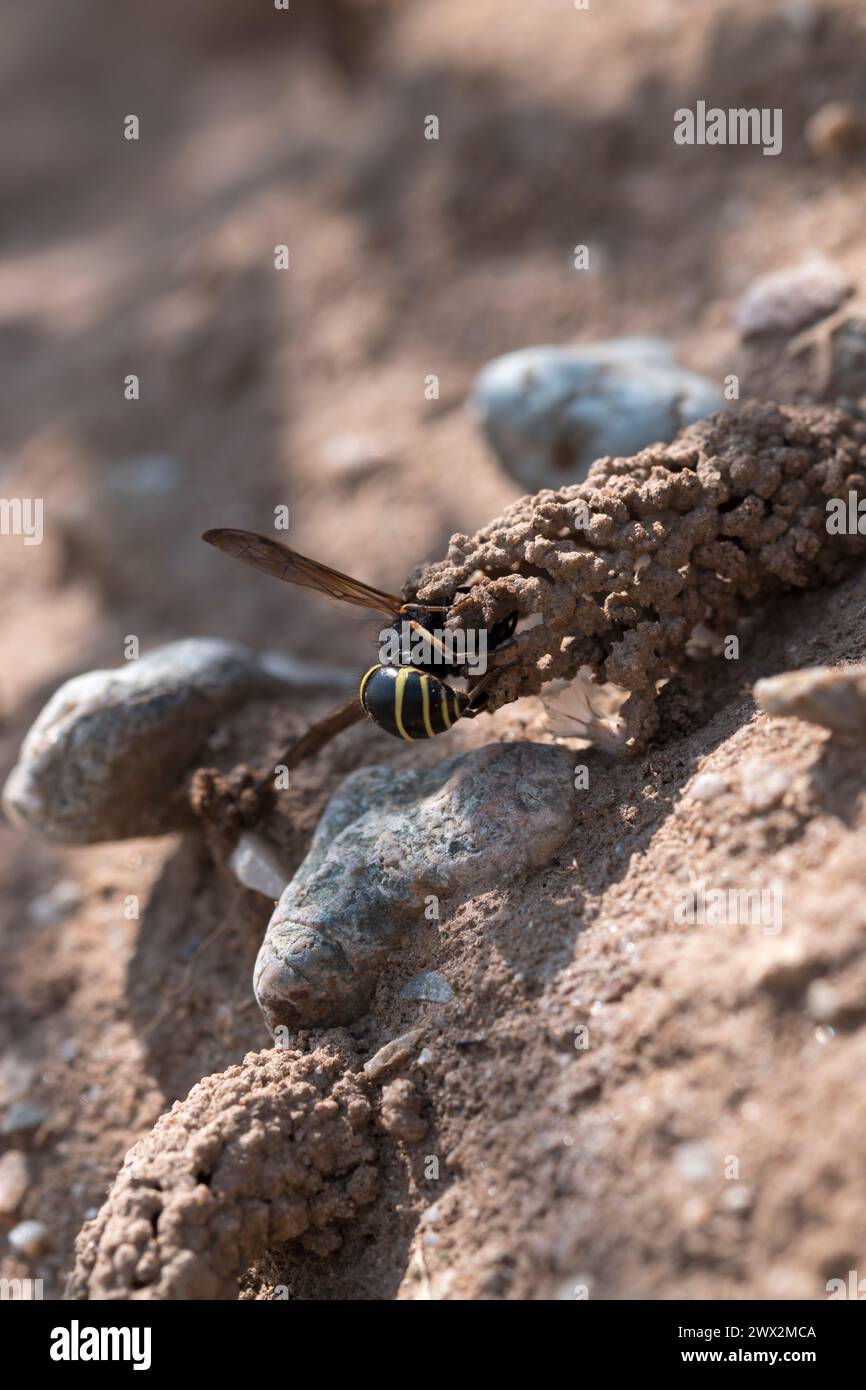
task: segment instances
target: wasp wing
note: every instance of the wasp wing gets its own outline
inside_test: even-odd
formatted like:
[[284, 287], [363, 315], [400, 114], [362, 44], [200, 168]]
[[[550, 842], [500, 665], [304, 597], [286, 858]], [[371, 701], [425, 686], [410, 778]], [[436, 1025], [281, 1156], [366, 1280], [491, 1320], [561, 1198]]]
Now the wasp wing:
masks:
[[542, 700], [546, 713], [548, 731], [558, 738], [578, 740], [604, 748], [608, 752], [620, 754], [627, 751], [622, 735], [623, 721], [619, 711], [628, 696], [627, 691], [611, 683], [596, 685], [588, 667], [582, 667], [572, 680], [555, 680], [548, 685]]
[[360, 607], [394, 615], [400, 614], [402, 599], [375, 589], [342, 573], [308, 558], [270, 537], [259, 533], [229, 528], [216, 528], [203, 533], [202, 539], [224, 552], [256, 568], [287, 582], [311, 589], [334, 599]]

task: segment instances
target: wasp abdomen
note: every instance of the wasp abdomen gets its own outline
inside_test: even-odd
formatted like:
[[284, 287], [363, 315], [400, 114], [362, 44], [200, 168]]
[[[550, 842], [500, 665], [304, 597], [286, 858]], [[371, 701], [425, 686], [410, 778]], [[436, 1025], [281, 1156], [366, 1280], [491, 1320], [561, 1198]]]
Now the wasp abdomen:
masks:
[[436, 677], [410, 666], [395, 667], [378, 664], [369, 670], [361, 681], [359, 695], [362, 706], [377, 725], [389, 734], [409, 740], [428, 738], [447, 731], [462, 715], [468, 704], [467, 697], [461, 692], [456, 692]]

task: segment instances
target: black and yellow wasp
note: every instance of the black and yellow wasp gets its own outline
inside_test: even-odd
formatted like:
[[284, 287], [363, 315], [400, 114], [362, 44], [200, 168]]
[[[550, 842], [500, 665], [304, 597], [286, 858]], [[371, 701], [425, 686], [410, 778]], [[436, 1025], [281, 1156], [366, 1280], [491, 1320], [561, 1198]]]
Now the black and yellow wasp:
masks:
[[[365, 713], [385, 732], [409, 740], [428, 738], [448, 731], [458, 719], [475, 717], [482, 709], [492, 670], [466, 692], [455, 690], [435, 674], [435, 666], [419, 662], [395, 665], [379, 663], [371, 667], [360, 680], [358, 702], [338, 711], [315, 730], [315, 747]], [[376, 589], [306, 557], [266, 535], [239, 529], [221, 528], [206, 531], [202, 539], [231, 556], [284, 581], [309, 588], [336, 600], [388, 615], [395, 632], [405, 622], [412, 631], [422, 634], [442, 658], [435, 664], [458, 669], [428, 625], [436, 615], [447, 615], [449, 608], [402, 601], [399, 597]], [[514, 612], [494, 626], [487, 635], [487, 648], [490, 652], [510, 640], [518, 618]]]

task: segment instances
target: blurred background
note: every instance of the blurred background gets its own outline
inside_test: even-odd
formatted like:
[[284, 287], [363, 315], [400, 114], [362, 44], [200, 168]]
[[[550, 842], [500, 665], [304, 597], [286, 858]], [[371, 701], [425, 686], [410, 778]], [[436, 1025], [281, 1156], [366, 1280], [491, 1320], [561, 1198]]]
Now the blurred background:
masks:
[[[862, 155], [807, 139], [808, 121], [828, 102], [859, 103], [866, 55], [866, 15], [860, 0], [595, 0], [582, 12], [568, 0], [293, 0], [288, 13], [248, 0], [3, 4], [0, 58], [0, 382], [0, 496], [44, 498], [45, 543], [25, 549], [19, 537], [0, 537], [0, 777], [46, 696], [73, 673], [121, 661], [123, 638], [135, 633], [143, 651], [180, 636], [212, 633], [364, 670], [371, 642], [364, 626], [222, 558], [198, 539], [207, 526], [270, 527], [276, 505], [291, 508], [293, 543], [304, 552], [394, 590], [419, 561], [441, 557], [452, 531], [471, 532], [524, 490], [489, 453], [464, 405], [474, 376], [492, 356], [527, 345], [652, 332], [674, 342], [682, 362], [721, 385], [736, 345], [733, 306], [752, 278], [822, 251], [862, 282], [865, 167]], [[28, 1130], [29, 1179], [17, 1213], [46, 1214], [54, 1232], [44, 1272], [57, 1289], [73, 1236], [130, 1143], [167, 1099], [144, 1078], [113, 1092], [108, 1074], [135, 1076], [135, 1051], [114, 1010], [134, 924], [117, 922], [115, 877], [131, 867], [155, 874], [160, 848], [56, 851], [0, 827], [5, 1005], [0, 1031], [0, 1107], [33, 1103], [43, 1114]], [[701, 99], [719, 106], [783, 107], [784, 153], [675, 146], [672, 113]], [[591, 246], [590, 270], [574, 272], [574, 244]], [[289, 246], [290, 270], [274, 269], [274, 246]], [[126, 115], [140, 117], [140, 139], [123, 139]], [[123, 398], [128, 373], [140, 377], [140, 400]], [[439, 140], [423, 138], [427, 116], [439, 118]], [[439, 377], [438, 400], [424, 396], [428, 376]]]

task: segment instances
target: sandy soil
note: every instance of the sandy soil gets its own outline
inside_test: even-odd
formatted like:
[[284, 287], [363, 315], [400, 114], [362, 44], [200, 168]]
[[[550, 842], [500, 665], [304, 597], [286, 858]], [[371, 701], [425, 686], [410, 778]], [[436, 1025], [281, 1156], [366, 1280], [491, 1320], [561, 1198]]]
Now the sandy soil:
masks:
[[[686, 363], [721, 380], [736, 356], [732, 306], [752, 277], [821, 249], [866, 286], [862, 162], [821, 163], [802, 138], [806, 119], [827, 100], [856, 97], [866, 51], [866, 17], [857, 3], [632, 1], [582, 14], [553, 1], [451, 0], [382, 13], [348, 49], [341, 26], [309, 14], [274, 38], [283, 16], [241, 21], [230, 4], [127, 7], [91, 0], [73, 12], [3, 5], [0, 172], [7, 198], [0, 273], [3, 495], [45, 497], [46, 543], [0, 540], [0, 776], [45, 697], [69, 674], [121, 660], [124, 636], [138, 634], [144, 649], [186, 634], [222, 634], [365, 670], [371, 629], [229, 564], [197, 539], [207, 525], [263, 526], [278, 503], [291, 506], [297, 547], [387, 587], [501, 510], [520, 491], [487, 454], [462, 406], [472, 375], [494, 354], [525, 344], [628, 332], [670, 335]], [[420, 1020], [430, 1028], [425, 1067], [410, 1069], [430, 1128], [421, 1142], [379, 1139], [380, 1192], [328, 1256], [276, 1250], [247, 1274], [243, 1295], [268, 1298], [281, 1283], [297, 1298], [569, 1297], [585, 1284], [596, 1297], [824, 1297], [826, 1280], [866, 1266], [864, 1131], [862, 753], [837, 750], [819, 730], [757, 716], [749, 691], [762, 674], [866, 655], [862, 575], [831, 591], [777, 600], [741, 657], [670, 691], [662, 736], [636, 763], [598, 765], [573, 842], [546, 871], [408, 940], [351, 1046], [362, 1057]], [[25, 1141], [30, 1182], [18, 1214], [46, 1222], [52, 1245], [32, 1269], [3, 1248], [0, 1274], [37, 1273], [59, 1297], [81, 1223], [98, 1208], [129, 1146], [198, 1081], [267, 1044], [249, 980], [268, 910], [215, 869], [203, 843], [154, 840], [62, 852], [2, 826], [0, 1101], [34, 1100], [45, 1119]], [[782, 941], [747, 928], [694, 929], [671, 922], [670, 901], [684, 870], [746, 886], [782, 878], [792, 921]], [[698, 99], [785, 108], [784, 154], [674, 147], [671, 112]], [[361, 728], [307, 770], [287, 812], [286, 849], [298, 863], [325, 797], [358, 762], [436, 758], [439, 750], [394, 748]], [[222, 750], [239, 756], [274, 745], [319, 706], [256, 705], [227, 730]], [[544, 734], [534, 703], [454, 731], [448, 753], [497, 737]], [[447, 1011], [398, 999], [399, 986], [419, 968], [442, 969], [458, 993]], [[60, 920], [41, 920], [33, 902], [68, 878], [80, 885], [80, 905]], [[754, 804], [752, 758], [790, 775], [776, 802]], [[708, 804], [689, 797], [690, 779], [708, 768], [725, 777], [727, 791]], [[570, 250], [579, 241], [598, 248], [597, 270], [576, 278]], [[122, 140], [126, 113], [141, 114], [142, 140]], [[273, 247], [291, 245], [292, 271], [274, 272]], [[141, 401], [123, 401], [123, 377], [140, 374]], [[426, 114], [440, 115], [441, 141], [423, 141]], [[141, 921], [123, 918], [128, 894], [141, 896]], [[440, 376], [440, 400], [424, 400], [427, 374]], [[132, 459], [155, 456], [146, 488]], [[423, 1176], [428, 1154], [441, 1157], [439, 1180]], [[589, 1050], [574, 1047], [579, 1025], [589, 1026]]]

